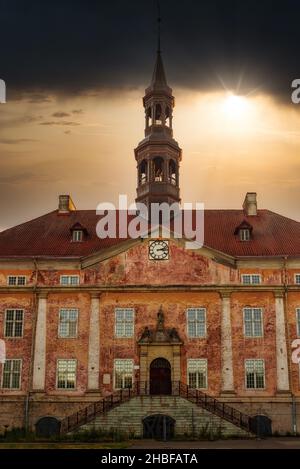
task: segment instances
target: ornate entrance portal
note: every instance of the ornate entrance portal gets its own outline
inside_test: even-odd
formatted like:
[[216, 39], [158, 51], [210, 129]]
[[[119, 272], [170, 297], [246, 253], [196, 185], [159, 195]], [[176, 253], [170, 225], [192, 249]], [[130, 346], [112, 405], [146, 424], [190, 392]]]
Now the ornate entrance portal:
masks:
[[150, 366], [150, 395], [168, 395], [172, 393], [171, 372], [171, 366], [169, 361], [163, 358], [158, 358], [153, 360]]
[[166, 328], [164, 324], [164, 315], [161, 306], [157, 315], [157, 324], [156, 328], [145, 327], [145, 328], [138, 342], [140, 349], [140, 374], [139, 379], [142, 385], [149, 384], [150, 394], [157, 394], [167, 395], [172, 394], [172, 382], [180, 381], [181, 377], [180, 360], [182, 342], [175, 328]]

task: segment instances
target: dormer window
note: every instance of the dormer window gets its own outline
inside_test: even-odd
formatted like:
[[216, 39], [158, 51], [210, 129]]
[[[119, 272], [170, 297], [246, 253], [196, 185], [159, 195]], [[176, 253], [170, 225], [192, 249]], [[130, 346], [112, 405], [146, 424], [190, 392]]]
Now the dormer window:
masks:
[[81, 242], [83, 239], [83, 231], [81, 230], [74, 230], [72, 233], [72, 241], [75, 242]]
[[234, 234], [239, 236], [240, 241], [248, 241], [251, 239], [253, 227], [245, 220], [240, 224], [240, 225], [236, 227]]
[[83, 242], [88, 233], [86, 229], [80, 223], [76, 223], [70, 228], [71, 234], [71, 238], [72, 242]]

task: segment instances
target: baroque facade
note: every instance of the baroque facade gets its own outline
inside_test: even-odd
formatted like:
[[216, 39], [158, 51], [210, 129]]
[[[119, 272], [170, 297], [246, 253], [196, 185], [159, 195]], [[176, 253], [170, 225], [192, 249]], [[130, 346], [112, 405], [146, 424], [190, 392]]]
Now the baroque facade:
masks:
[[[257, 208], [256, 193], [248, 193], [240, 210], [204, 210], [204, 247], [186, 250], [184, 241], [173, 237], [126, 239], [117, 238], [99, 239], [95, 229], [100, 217], [92, 210], [76, 210], [70, 196], [59, 196], [59, 209], [0, 233], [0, 337], [6, 344], [6, 362], [0, 366], [0, 432], [13, 426], [35, 429], [39, 422], [58, 422], [93, 403], [98, 403], [118, 390], [143, 389], [150, 401], [140, 411], [140, 425], [145, 417], [160, 413], [172, 415], [174, 423], [181, 407], [185, 411], [187, 420], [189, 411], [182, 397], [172, 401], [156, 401], [154, 413], [152, 398], [172, 396], [180, 382], [251, 416], [263, 416], [268, 418], [274, 432], [300, 432], [300, 396], [299, 365], [292, 362], [292, 341], [300, 336], [300, 224], [270, 211]], [[145, 111], [145, 137], [135, 149], [138, 177], [137, 202], [143, 202], [149, 207], [152, 202], [180, 203], [179, 182], [179, 169], [182, 153], [173, 136], [172, 126], [174, 98], [167, 82], [160, 51], [158, 51], [153, 77], [143, 100]], [[113, 426], [113, 414], [108, 411], [106, 425]], [[126, 425], [130, 425], [130, 411], [126, 418]]]

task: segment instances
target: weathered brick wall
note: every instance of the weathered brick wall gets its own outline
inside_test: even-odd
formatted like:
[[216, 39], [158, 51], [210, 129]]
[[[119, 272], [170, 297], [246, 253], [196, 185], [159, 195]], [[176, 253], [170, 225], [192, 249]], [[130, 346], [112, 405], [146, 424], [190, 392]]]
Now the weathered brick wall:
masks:
[[[8, 391], [0, 387], [0, 396], [7, 393], [10, 395], [21, 395], [29, 391], [30, 383], [30, 373], [32, 350], [32, 339], [35, 310], [35, 295], [31, 293], [15, 293], [11, 294], [7, 293], [0, 293], [0, 338], [4, 338], [6, 345], [6, 355], [8, 359], [22, 359], [22, 378], [21, 389]], [[24, 309], [24, 324], [23, 337], [11, 338], [6, 338], [4, 337], [5, 331], [5, 313], [6, 309], [15, 309]], [[3, 365], [0, 364], [1, 380], [1, 387], [2, 385], [2, 373]]]

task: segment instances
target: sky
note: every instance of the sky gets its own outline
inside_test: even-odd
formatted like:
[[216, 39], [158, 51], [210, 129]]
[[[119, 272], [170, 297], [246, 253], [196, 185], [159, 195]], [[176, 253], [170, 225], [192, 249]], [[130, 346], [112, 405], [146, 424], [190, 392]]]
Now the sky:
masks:
[[[56, 208], [59, 194], [70, 193], [78, 209], [96, 209], [97, 204], [104, 201], [118, 202], [118, 194], [128, 194], [128, 199], [134, 201], [136, 186], [136, 165], [133, 151], [144, 134], [144, 116], [142, 98], [151, 78], [155, 59], [157, 35], [157, 8], [154, 0], [62, 0], [42, 1], [0, 0], [0, 79], [6, 80], [7, 102], [0, 105], [0, 230], [41, 215]], [[300, 38], [299, 18], [300, 4], [298, 0], [275, 1], [197, 0], [161, 0], [162, 32], [162, 53], [169, 85], [173, 88], [176, 104], [174, 112], [174, 136], [184, 151], [179, 175], [182, 202], [204, 202], [206, 208], [241, 208], [245, 193], [250, 190], [258, 192], [258, 205], [300, 221], [300, 106], [291, 102], [291, 82], [300, 76], [299, 48]]]

